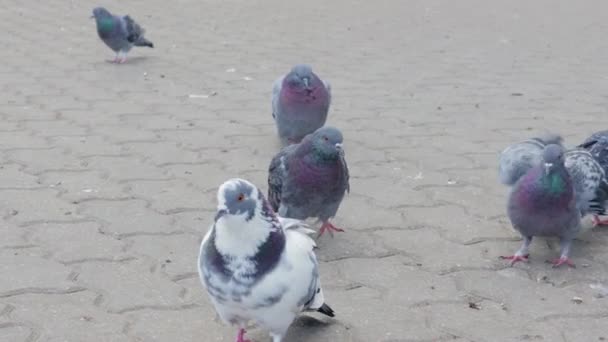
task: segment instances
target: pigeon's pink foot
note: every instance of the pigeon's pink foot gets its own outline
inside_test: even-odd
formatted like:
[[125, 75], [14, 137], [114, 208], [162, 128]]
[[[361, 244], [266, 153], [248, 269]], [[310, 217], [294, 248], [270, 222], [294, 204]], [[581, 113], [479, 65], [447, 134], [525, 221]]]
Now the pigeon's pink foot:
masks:
[[504, 260], [510, 260], [510, 266], [512, 266], [516, 263], [521, 261], [522, 262], [527, 262], [528, 260], [529, 255], [513, 255], [511, 256], [501, 256], [500, 258]]
[[122, 64], [126, 63], [127, 61], [127, 57], [122, 57], [124, 58], [119, 59], [117, 63]]
[[608, 219], [600, 219], [599, 215], [594, 215], [593, 218], [593, 223], [594, 227], [601, 225], [605, 225], [604, 226], [608, 225]]
[[576, 265], [567, 257], [561, 257], [550, 262], [553, 264], [553, 268], [555, 268], [559, 267], [564, 264], [569, 266], [573, 268], [576, 268]]
[[326, 232], [324, 231], [328, 231], [333, 238], [333, 232], [344, 232], [344, 229], [343, 229], [336, 227], [330, 223], [328, 222], [324, 222], [326, 223], [323, 223], [320, 229], [319, 237], [323, 235]]
[[244, 339], [244, 336], [246, 332], [245, 329], [241, 328], [238, 333], [238, 334], [236, 342], [251, 342], [250, 340], [246, 339]]

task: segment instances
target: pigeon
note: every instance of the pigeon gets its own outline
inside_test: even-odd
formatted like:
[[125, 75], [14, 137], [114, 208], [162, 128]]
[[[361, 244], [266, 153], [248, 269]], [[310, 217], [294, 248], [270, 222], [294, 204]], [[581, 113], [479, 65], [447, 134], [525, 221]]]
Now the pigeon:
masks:
[[[608, 130], [594, 133], [576, 148], [588, 151], [601, 167], [604, 171], [604, 175], [608, 175]], [[608, 225], [608, 219], [600, 220], [598, 215], [606, 215], [606, 198], [608, 198], [608, 189], [603, 186], [599, 189], [595, 200], [591, 206], [596, 215], [593, 222], [597, 225]], [[604, 181], [601, 185], [605, 185]]]
[[519, 261], [527, 260], [529, 246], [533, 236], [560, 236], [561, 257], [553, 262], [555, 267], [565, 264], [574, 266], [573, 262], [568, 258], [571, 242], [581, 229], [581, 217], [591, 213], [596, 217], [596, 208], [604, 204], [607, 199], [602, 190], [608, 186], [604, 171], [589, 152], [581, 149], [574, 149], [566, 152], [563, 146], [561, 137], [553, 135], [532, 139], [509, 146], [501, 153], [499, 167], [500, 179], [504, 184], [512, 186], [507, 209], [508, 215], [515, 229], [521, 233], [524, 239], [524, 245], [512, 256], [502, 257], [511, 261], [511, 265]]
[[127, 60], [127, 54], [133, 46], [144, 46], [152, 48], [154, 47], [153, 43], [148, 40], [144, 37], [145, 30], [134, 21], [129, 15], [121, 16], [112, 15], [109, 11], [102, 7], [98, 7], [93, 10], [92, 18], [96, 19], [97, 33], [102, 41], [117, 54], [112, 63], [125, 63]]
[[276, 124], [280, 140], [283, 145], [298, 143], [308, 134], [312, 133], [324, 125], [326, 121], [331, 100], [331, 89], [330, 84], [322, 80], [314, 73], [309, 65], [298, 64], [292, 68], [288, 74], [277, 79], [273, 84], [272, 99], [272, 115]]
[[596, 132], [586, 139], [584, 142], [576, 147], [589, 151], [602, 167], [608, 175], [608, 130], [604, 131]]
[[295, 144], [284, 147], [272, 160], [269, 167], [268, 188], [268, 197], [273, 210], [277, 211], [280, 216], [303, 220], [310, 217], [317, 218], [322, 222], [319, 237], [327, 230], [333, 235], [333, 231], [345, 231], [329, 223], [329, 219], [335, 216], [346, 192], [350, 192], [349, 177], [349, 171], [345, 160], [343, 146], [343, 136], [338, 129], [331, 127], [323, 127], [305, 137], [299, 144]]
[[201, 244], [198, 262], [199, 275], [218, 314], [225, 323], [238, 326], [237, 342], [249, 342], [245, 338], [245, 327], [249, 321], [253, 321], [270, 332], [273, 342], [281, 342], [286, 332], [298, 313], [305, 311], [317, 311], [331, 317], [335, 316], [333, 309], [325, 302], [319, 276], [318, 263], [313, 250], [316, 246], [309, 234], [313, 232], [301, 221], [277, 216], [262, 193], [255, 185], [244, 179], [230, 179], [220, 186], [217, 195], [218, 204], [214, 222]]

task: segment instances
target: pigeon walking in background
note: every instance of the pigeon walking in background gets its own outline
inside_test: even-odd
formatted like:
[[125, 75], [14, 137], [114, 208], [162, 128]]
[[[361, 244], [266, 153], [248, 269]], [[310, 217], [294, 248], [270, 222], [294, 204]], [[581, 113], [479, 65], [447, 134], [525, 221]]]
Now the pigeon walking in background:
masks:
[[[604, 176], [608, 175], [608, 130], [594, 133], [581, 144], [578, 147], [578, 148], [589, 152], [602, 169], [604, 172]], [[605, 202], [608, 198], [608, 187], [603, 186], [598, 189], [598, 193], [596, 194], [596, 198], [591, 205], [592, 209], [596, 215], [594, 217], [594, 223], [597, 225], [608, 225], [608, 219], [599, 219], [598, 215], [606, 215], [606, 204]], [[602, 185], [607, 184], [603, 182]]]
[[608, 173], [608, 130], [604, 130], [593, 134], [582, 143], [578, 147], [589, 151], [602, 167], [607, 175]]
[[310, 66], [301, 64], [293, 67], [289, 73], [274, 82], [272, 96], [272, 114], [277, 126], [278, 134], [283, 145], [298, 143], [307, 135], [322, 127], [326, 121], [331, 100], [331, 89], [330, 84], [320, 79], [312, 70]]
[[513, 186], [508, 201], [508, 215], [515, 229], [521, 233], [524, 239], [522, 247], [512, 256], [503, 258], [511, 260], [511, 264], [527, 259], [529, 246], [533, 236], [555, 236], [560, 238], [561, 253], [560, 258], [554, 261], [555, 266], [566, 264], [574, 266], [568, 257], [572, 239], [578, 234], [581, 228], [581, 217], [588, 214], [596, 215], [596, 208], [605, 205], [606, 197], [603, 190], [607, 185], [604, 172], [592, 155], [581, 149], [576, 149], [566, 152], [561, 144], [562, 137], [552, 135], [544, 137], [531, 139], [508, 147], [501, 153], [499, 170], [501, 180], [504, 184]]
[[198, 266], [201, 281], [205, 287], [216, 310], [223, 321], [239, 327], [237, 342], [248, 342], [244, 339], [246, 323], [253, 321], [269, 330], [274, 342], [280, 342], [297, 314], [303, 311], [318, 311], [333, 318], [334, 312], [324, 301], [324, 296], [319, 277], [317, 260], [313, 251], [315, 243], [307, 234], [312, 233], [301, 221], [277, 217], [260, 190], [248, 181], [241, 179], [231, 179], [222, 184], [217, 193], [218, 207], [214, 224], [204, 238], [201, 245]]
[[127, 54], [133, 46], [144, 46], [152, 48], [154, 47], [153, 43], [148, 40], [144, 37], [145, 30], [136, 23], [129, 15], [121, 16], [112, 15], [109, 11], [102, 7], [98, 7], [93, 10], [93, 14], [92, 18], [96, 19], [97, 33], [103, 42], [117, 54], [113, 62], [116, 63], [125, 63], [127, 59]]
[[329, 219], [335, 216], [346, 192], [350, 190], [349, 181], [349, 173], [342, 146], [343, 140], [342, 134], [338, 129], [331, 127], [323, 127], [303, 139], [301, 143], [285, 147], [272, 159], [269, 169], [269, 184], [268, 197], [273, 208], [280, 216], [304, 220], [310, 217], [318, 218], [322, 223], [319, 236], [328, 230], [333, 236], [333, 231], [344, 231], [330, 223]]

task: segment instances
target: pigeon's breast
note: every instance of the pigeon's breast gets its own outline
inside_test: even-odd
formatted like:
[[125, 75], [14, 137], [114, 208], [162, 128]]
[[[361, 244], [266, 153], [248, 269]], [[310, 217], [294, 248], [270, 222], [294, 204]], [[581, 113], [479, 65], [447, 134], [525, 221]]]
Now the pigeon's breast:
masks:
[[544, 181], [538, 178], [535, 179], [527, 175], [514, 187], [508, 202], [508, 215], [514, 227], [526, 235], [533, 236], [550, 236], [559, 235], [576, 224], [578, 212], [575, 205], [572, 187], [570, 183], [564, 180], [563, 189], [557, 189], [558, 185], [552, 184], [553, 180]]
[[329, 108], [329, 95], [326, 89], [322, 87], [316, 87], [312, 92], [293, 90], [286, 88], [281, 93], [279, 100], [279, 105], [283, 112], [288, 115], [300, 116], [303, 115], [326, 115]]
[[203, 256], [200, 267], [203, 271], [203, 279], [210, 295], [217, 301], [221, 303], [229, 302], [238, 303], [242, 302], [244, 297], [249, 296], [253, 287], [278, 265], [285, 247], [285, 238], [282, 230], [272, 231], [264, 243], [259, 247], [258, 251], [255, 255], [248, 257], [235, 257], [228, 255], [224, 255], [218, 251], [215, 245], [215, 233], [214, 231], [203, 248]]
[[295, 176], [295, 180], [301, 188], [324, 192], [330, 192], [340, 189], [342, 181], [341, 176], [342, 175], [341, 168], [342, 166], [339, 160], [334, 160], [319, 162], [304, 160], [290, 169], [294, 170]]

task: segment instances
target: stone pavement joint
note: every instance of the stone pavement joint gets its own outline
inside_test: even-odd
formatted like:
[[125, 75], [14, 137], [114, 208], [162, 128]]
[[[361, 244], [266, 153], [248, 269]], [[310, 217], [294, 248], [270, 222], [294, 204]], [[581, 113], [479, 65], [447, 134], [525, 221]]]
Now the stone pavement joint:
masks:
[[[606, 338], [607, 296], [599, 290], [608, 286], [608, 231], [600, 227], [576, 239], [571, 256], [581, 268], [554, 270], [543, 262], [558, 253], [557, 241], [538, 239], [532, 244], [530, 262], [510, 268], [497, 257], [514, 252], [520, 241], [504, 212], [508, 190], [497, 182], [497, 153], [508, 144], [548, 129], [562, 133], [570, 147], [606, 123], [605, 71], [608, 67], [606, 1], [566, 2], [558, 6], [552, 1], [413, 0], [284, 2], [208, 1], [181, 0], [178, 4], [156, 0], [104, 3], [113, 12], [132, 15], [146, 30], [156, 49], [133, 49], [125, 66], [104, 62], [114, 54], [98, 40], [90, 15], [97, 2], [52, 0], [44, 2], [4, 1], [0, 15], [0, 29], [6, 33], [0, 67], [0, 241], [0, 342], [96, 342], [233, 341], [236, 329], [221, 324], [200, 284], [195, 266], [199, 245], [213, 218], [216, 188], [229, 177], [244, 177], [266, 190], [268, 163], [279, 147], [270, 108], [271, 83], [297, 63], [308, 63], [332, 84], [333, 101], [327, 123], [343, 130], [352, 186], [334, 221], [347, 232], [319, 240], [317, 253], [327, 300], [336, 311], [335, 320], [308, 313], [296, 320], [285, 341], [385, 342], [488, 341], [599, 341]], [[253, 341], [270, 341], [264, 330], [250, 330]]]

